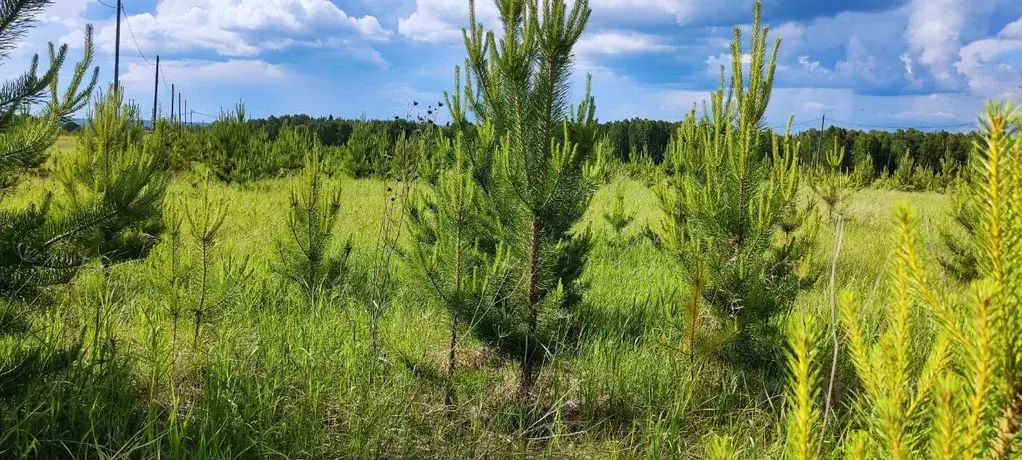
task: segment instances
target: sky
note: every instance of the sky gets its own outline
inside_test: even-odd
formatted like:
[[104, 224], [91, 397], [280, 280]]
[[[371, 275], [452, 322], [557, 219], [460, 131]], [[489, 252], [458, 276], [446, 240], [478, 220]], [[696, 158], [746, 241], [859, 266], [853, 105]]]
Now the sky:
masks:
[[[127, 21], [122, 23], [120, 79], [128, 97], [138, 101], [144, 115], [152, 110], [155, 56], [161, 59], [160, 112], [169, 112], [171, 83], [182, 92], [197, 121], [206, 121], [243, 100], [249, 117], [302, 113], [317, 116], [388, 118], [408, 115], [411, 101], [432, 105], [453, 88], [453, 69], [465, 59], [461, 30], [468, 22], [468, 0], [122, 0]], [[947, 127], [951, 130], [969, 129], [988, 99], [1022, 99], [1022, 0], [763, 0], [763, 17], [772, 37], [782, 37], [775, 88], [767, 114], [767, 125], [783, 125], [791, 115], [799, 129], [818, 125], [824, 113], [828, 124], [852, 128]], [[721, 65], [730, 65], [728, 46], [736, 26], [749, 30], [754, 0], [590, 0], [592, 18], [576, 49], [573, 94], [581, 93], [587, 73], [592, 75], [598, 119], [606, 121], [638, 117], [678, 121], [716, 87]], [[33, 53], [46, 54], [45, 42], [69, 43], [73, 60], [80, 56], [85, 24], [95, 25], [100, 82], [112, 81], [115, 38], [115, 0], [55, 0], [10, 59], [0, 62], [0, 80], [9, 78], [26, 69]], [[492, 0], [477, 0], [478, 18], [491, 29], [499, 27]]]

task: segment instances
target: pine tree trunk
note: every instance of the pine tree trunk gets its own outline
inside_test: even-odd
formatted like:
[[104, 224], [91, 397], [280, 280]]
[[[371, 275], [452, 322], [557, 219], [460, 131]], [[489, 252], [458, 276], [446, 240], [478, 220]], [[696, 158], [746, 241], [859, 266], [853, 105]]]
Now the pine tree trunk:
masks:
[[457, 401], [456, 396], [456, 392], [454, 384], [454, 376], [456, 364], [456, 354], [458, 323], [457, 317], [452, 314], [451, 323], [450, 345], [449, 350], [447, 375], [448, 379], [446, 392], [445, 403], [448, 408], [448, 415], [451, 415], [453, 408]]
[[534, 381], [534, 363], [532, 357], [534, 347], [539, 346], [535, 344], [538, 326], [538, 305], [540, 301], [539, 287], [541, 279], [541, 244], [540, 240], [541, 234], [541, 228], [539, 220], [534, 217], [532, 223], [531, 255], [529, 292], [530, 314], [528, 326], [528, 334], [522, 364], [519, 386], [519, 392], [523, 401], [528, 401]]

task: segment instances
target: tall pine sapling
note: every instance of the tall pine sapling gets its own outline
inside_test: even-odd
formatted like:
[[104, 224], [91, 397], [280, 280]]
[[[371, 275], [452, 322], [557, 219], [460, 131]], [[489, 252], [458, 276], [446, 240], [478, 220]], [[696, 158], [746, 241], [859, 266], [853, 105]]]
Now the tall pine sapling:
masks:
[[76, 237], [76, 241], [89, 255], [100, 258], [105, 267], [120, 261], [142, 258], [153, 246], [156, 238], [162, 230], [162, 202], [171, 177], [148, 152], [142, 142], [143, 126], [136, 106], [123, 104], [121, 92], [113, 89], [105, 95], [100, 95], [95, 102], [86, 127], [80, 137], [77, 152], [60, 159], [57, 165], [57, 174], [63, 190], [58, 206], [69, 215], [77, 216], [95, 210], [99, 213], [93, 222], [84, 222], [89, 228]]
[[851, 199], [856, 191], [857, 185], [849, 175], [842, 173], [841, 168], [845, 155], [845, 148], [839, 145], [835, 136], [833, 147], [827, 152], [824, 165], [814, 175], [809, 185], [815, 193], [826, 206], [829, 220], [834, 221], [840, 216], [844, 215], [851, 203]]
[[307, 309], [312, 312], [319, 308], [327, 295], [340, 283], [347, 269], [347, 263], [352, 247], [350, 241], [345, 245], [340, 255], [330, 255], [331, 246], [334, 240], [334, 233], [341, 207], [341, 192], [339, 184], [329, 181], [324, 172], [321, 146], [316, 141], [305, 157], [305, 166], [301, 176], [292, 186], [290, 198], [290, 212], [287, 225], [288, 233], [278, 243], [280, 262], [278, 270], [301, 290]]
[[[222, 253], [221, 243], [223, 228], [228, 218], [228, 205], [225, 201], [214, 198], [210, 193], [210, 185], [208, 177], [202, 191], [201, 201], [198, 208], [186, 209], [186, 216], [189, 226], [189, 232], [198, 253], [198, 266], [194, 268], [195, 274], [187, 279], [188, 285], [186, 292], [190, 292], [193, 315], [193, 345], [198, 345], [202, 326], [212, 320], [222, 309], [241, 289], [245, 281], [251, 274], [248, 256], [239, 261], [229, 255], [225, 257]], [[215, 261], [225, 260], [223, 266], [214, 266]]]
[[[480, 314], [471, 330], [507, 357], [520, 361], [519, 393], [522, 400], [529, 400], [538, 371], [556, 350], [557, 335], [573, 308], [581, 301], [583, 285], [580, 279], [590, 248], [590, 235], [572, 233], [572, 228], [588, 206], [594, 187], [583, 171], [596, 139], [595, 109], [588, 88], [578, 108], [569, 107], [567, 100], [573, 61], [572, 50], [587, 25], [591, 12], [587, 0], [578, 0], [569, 8], [564, 0], [496, 0], [504, 34], [499, 38], [476, 21], [474, 2], [470, 2], [470, 26], [464, 32], [469, 77], [464, 101], [479, 125], [488, 126], [499, 140], [488, 174], [483, 173], [488, 199], [499, 217], [500, 241], [510, 252], [507, 268], [514, 273], [509, 279], [521, 280], [502, 293], [500, 304]], [[471, 89], [473, 79], [478, 88]]]
[[[30, 68], [15, 79], [5, 82], [0, 92], [0, 205], [0, 286], [0, 339], [5, 349], [0, 362], [0, 396], [8, 395], [50, 372], [62, 369], [76, 357], [77, 350], [64, 344], [31, 344], [36, 334], [23, 334], [30, 329], [31, 312], [38, 310], [43, 288], [70, 280], [84, 260], [68, 241], [86, 229], [79, 225], [79, 220], [94, 222], [97, 213], [90, 212], [75, 216], [58, 215], [50, 210], [51, 197], [47, 195], [42, 202], [25, 207], [15, 207], [6, 202], [22, 171], [39, 166], [47, 157], [47, 151], [58, 139], [61, 123], [85, 105], [96, 83], [98, 68], [90, 69], [93, 57], [93, 28], [86, 26], [82, 60], [75, 65], [65, 92], [60, 96], [58, 77], [69, 52], [66, 44], [57, 48], [50, 44], [48, 66], [43, 74], [39, 74], [39, 57], [34, 55]], [[8, 59], [16, 49], [19, 41], [51, 2], [46, 0], [7, 0], [0, 11], [0, 61]], [[44, 107], [40, 113], [26, 115], [18, 112], [41, 103]]]
[[945, 270], [961, 281], [968, 282], [973, 281], [979, 275], [978, 268], [979, 249], [975, 243], [979, 222], [979, 203], [973, 191], [973, 176], [976, 166], [971, 164], [979, 155], [974, 152], [970, 157], [970, 167], [962, 172], [949, 191], [951, 198], [952, 206], [949, 213], [950, 220], [940, 228], [940, 238], [943, 248], [939, 255], [939, 261]]
[[455, 157], [452, 167], [441, 173], [433, 190], [420, 190], [409, 213], [411, 234], [416, 244], [411, 253], [411, 260], [435, 299], [447, 309], [451, 317], [447, 369], [448, 382], [445, 403], [451, 408], [456, 402], [454, 379], [456, 368], [456, 355], [462, 319], [467, 319], [469, 325], [477, 312], [492, 308], [492, 299], [487, 298], [491, 291], [487, 287], [489, 278], [490, 256], [480, 248], [480, 239], [487, 233], [486, 220], [479, 217], [488, 213], [485, 193], [476, 182], [469, 164], [469, 156], [462, 134], [456, 134], [453, 146]]
[[[990, 103], [981, 122], [982, 140], [977, 142], [971, 191], [975, 199], [976, 224], [973, 242], [977, 248], [978, 276], [964, 295], [950, 296], [935, 288], [917, 250], [914, 215], [907, 207], [897, 211], [898, 241], [891, 278], [890, 305], [879, 309], [879, 327], [864, 327], [862, 304], [850, 294], [843, 297], [840, 308], [844, 337], [860, 388], [853, 394], [845, 430], [834, 430], [832, 438], [823, 437], [826, 450], [812, 458], [829, 458], [844, 452], [855, 458], [985, 458], [1004, 459], [1017, 457], [1022, 413], [1022, 293], [1022, 278], [1016, 268], [1022, 261], [1022, 168], [1022, 151], [1018, 130], [1022, 120], [1011, 104]], [[792, 398], [819, 391], [812, 360], [792, 360]], [[818, 437], [789, 432], [790, 451], [808, 451], [821, 446], [809, 444]], [[803, 349], [805, 340], [796, 335], [791, 338], [794, 349]], [[789, 429], [814, 428], [810, 425], [791, 423]]]
[[[772, 54], [767, 54], [768, 29], [760, 24], [761, 3], [756, 2], [752, 33], [750, 75], [744, 75], [741, 30], [737, 27], [731, 46], [732, 61], [731, 82], [726, 88], [723, 67], [719, 87], [712, 95], [704, 117], [698, 122], [693, 108], [670, 142], [664, 164], [670, 174], [657, 193], [665, 218], [655, 240], [691, 275], [693, 294], [701, 296], [717, 313], [719, 324], [734, 336], [725, 343], [724, 354], [730, 362], [760, 368], [778, 362], [781, 336], [775, 320], [789, 309], [798, 291], [808, 285], [808, 262], [815, 239], [816, 225], [811, 212], [797, 205], [800, 175], [797, 163], [798, 145], [787, 132], [782, 138], [774, 134], [769, 150], [762, 143], [771, 137], [762, 135], [763, 117], [769, 102], [780, 41], [775, 42]], [[765, 158], [762, 151], [771, 151]]]

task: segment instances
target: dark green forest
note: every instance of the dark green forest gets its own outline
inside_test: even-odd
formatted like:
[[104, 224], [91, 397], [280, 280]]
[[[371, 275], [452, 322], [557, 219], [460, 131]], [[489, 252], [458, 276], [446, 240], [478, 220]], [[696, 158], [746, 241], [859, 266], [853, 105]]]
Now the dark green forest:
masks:
[[[878, 176], [885, 170], [892, 172], [897, 169], [899, 158], [907, 153], [916, 167], [927, 168], [934, 171], [942, 171], [942, 161], [953, 160], [960, 165], [964, 164], [977, 137], [976, 132], [923, 131], [916, 129], [901, 129], [893, 131], [873, 130], [867, 131], [831, 126], [822, 132], [818, 129], [803, 130], [795, 136], [800, 146], [799, 155], [803, 164], [815, 165], [835, 141], [849, 153], [844, 160], [844, 167], [850, 170], [858, 159], [868, 154]], [[401, 133], [409, 134], [435, 123], [431, 117], [442, 107], [426, 106], [420, 115], [409, 117], [398, 117], [392, 120], [364, 120], [296, 115], [273, 116], [263, 119], [253, 119], [248, 122], [266, 131], [273, 140], [285, 126], [308, 127], [325, 146], [344, 146], [359, 122], [373, 124], [373, 129], [387, 132], [392, 141], [397, 140]], [[637, 155], [647, 155], [656, 163], [660, 164], [672, 136], [677, 130], [681, 122], [635, 118], [633, 119], [599, 123], [600, 134], [611, 147], [619, 160], [628, 162]], [[764, 130], [765, 137], [770, 130]]]

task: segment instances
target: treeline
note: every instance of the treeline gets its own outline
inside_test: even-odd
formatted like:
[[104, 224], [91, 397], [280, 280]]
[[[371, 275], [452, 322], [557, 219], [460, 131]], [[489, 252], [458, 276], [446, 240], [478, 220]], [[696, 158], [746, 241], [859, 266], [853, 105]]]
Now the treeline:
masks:
[[[824, 153], [835, 141], [849, 153], [845, 158], [843, 168], [849, 170], [853, 168], [857, 159], [868, 155], [874, 167], [874, 179], [891, 174], [899, 168], [899, 161], [907, 154], [914, 168], [924, 168], [939, 174], [949, 159], [963, 166], [978, 135], [974, 132], [960, 133], [943, 131], [925, 132], [916, 129], [898, 130], [893, 132], [876, 130], [864, 131], [831, 126], [825, 130], [809, 129], [793, 136], [800, 146], [799, 159], [802, 164], [815, 166], [821, 164]], [[413, 117], [397, 117], [392, 120], [365, 120], [336, 118], [332, 116], [315, 118], [305, 115], [270, 116], [264, 119], [253, 119], [248, 123], [266, 131], [271, 141], [288, 127], [306, 127], [325, 146], [345, 146], [359, 124], [368, 124], [373, 132], [385, 133], [391, 144], [403, 134], [408, 135], [435, 125], [430, 117], [439, 107], [427, 106], [421, 115]], [[598, 124], [600, 136], [616, 158], [625, 163], [648, 157], [657, 165], [662, 162], [671, 140], [680, 126], [680, 122], [636, 118]], [[436, 126], [442, 132], [447, 133], [451, 130], [446, 126]]]

